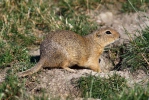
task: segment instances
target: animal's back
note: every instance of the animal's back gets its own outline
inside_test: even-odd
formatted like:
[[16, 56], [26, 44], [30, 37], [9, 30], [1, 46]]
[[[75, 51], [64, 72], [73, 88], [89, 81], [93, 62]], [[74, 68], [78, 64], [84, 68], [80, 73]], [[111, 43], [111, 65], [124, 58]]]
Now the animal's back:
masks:
[[41, 59], [46, 57], [47, 58], [47, 62], [44, 64], [48, 66], [50, 65], [52, 67], [61, 66], [60, 63], [61, 62], [62, 62], [68, 59], [73, 66], [73, 62], [75, 64], [79, 63], [77, 62], [82, 59], [83, 56], [84, 58], [87, 52], [86, 46], [86, 42], [83, 37], [71, 31], [68, 31], [64, 30], [62, 31], [58, 31], [52, 32], [47, 35], [44, 40], [41, 44], [40, 49], [40, 53]]

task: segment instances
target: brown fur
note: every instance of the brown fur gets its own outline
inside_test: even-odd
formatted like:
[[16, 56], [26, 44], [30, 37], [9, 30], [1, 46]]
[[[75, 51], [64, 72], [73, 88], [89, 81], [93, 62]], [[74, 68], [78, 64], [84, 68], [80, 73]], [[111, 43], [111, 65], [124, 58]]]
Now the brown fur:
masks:
[[109, 28], [105, 28], [98, 30], [90, 34], [85, 36], [81, 36], [71, 31], [68, 31], [64, 30], [52, 32], [47, 35], [42, 43], [41, 42], [40, 49], [40, 60], [35, 66], [30, 69], [29, 69], [26, 71], [18, 73], [19, 78], [20, 77], [23, 77], [29, 75], [30, 75], [38, 71], [43, 67], [60, 67], [72, 72], [76, 72], [74, 70], [69, 68], [70, 67], [74, 65], [82, 66], [88, 68], [92, 69], [92, 70], [97, 72], [101, 72], [101, 70], [99, 64], [99, 58], [103, 51], [105, 46], [111, 43], [112, 43], [119, 38], [119, 34], [116, 30]]

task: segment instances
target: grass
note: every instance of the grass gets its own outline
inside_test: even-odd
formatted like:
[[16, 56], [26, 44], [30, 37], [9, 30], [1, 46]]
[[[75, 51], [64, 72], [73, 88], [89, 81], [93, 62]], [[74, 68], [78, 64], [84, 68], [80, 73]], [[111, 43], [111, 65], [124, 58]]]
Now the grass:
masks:
[[78, 87], [80, 88], [82, 95], [83, 98], [91, 98], [107, 100], [147, 100], [149, 97], [149, 84], [145, 85], [147, 86], [145, 87], [140, 86], [137, 84], [136, 83], [134, 87], [129, 87], [127, 84], [127, 83], [126, 79], [116, 74], [112, 74], [114, 75], [107, 77], [109, 78], [101, 78], [103, 77], [89, 75], [85, 77], [80, 78], [78, 81]]
[[29, 60], [28, 51], [25, 47], [24, 49], [22, 46], [15, 45], [14, 47], [12, 44], [9, 44], [8, 48], [6, 44], [5, 46], [5, 43], [1, 43], [2, 45], [1, 44], [2, 48], [0, 54], [0, 59], [1, 57], [0, 61], [0, 63], [1, 61], [0, 66], [5, 67], [3, 66], [11, 65], [12, 61], [14, 63], [21, 61], [19, 62], [24, 61], [26, 60], [27, 62]]
[[25, 90], [24, 81], [26, 80], [21, 79], [23, 80], [18, 79], [17, 76], [14, 75], [15, 71], [14, 73], [14, 70], [11, 70], [11, 69], [7, 71], [7, 75], [8, 74], [5, 79], [5, 81], [1, 84], [0, 85], [0, 100], [21, 100], [19, 99], [26, 100], [32, 100], [34, 98], [36, 100], [48, 100], [48, 98], [44, 93], [44, 91], [42, 95], [43, 96], [31, 95], [30, 97], [30, 95], [26, 93], [26, 88]]
[[[95, 22], [87, 15], [91, 9], [92, 10], [97, 9], [104, 2], [101, 0], [73, 0], [75, 1], [67, 0], [53, 0], [55, 1], [47, 0], [5, 0], [1, 0], [0, 3], [0, 69], [3, 69], [10, 65], [11, 69], [7, 72], [6, 78], [4, 82], [0, 84], [0, 100], [5, 100], [30, 99], [26, 92], [23, 82], [15, 76], [15, 73], [25, 70], [32, 67], [35, 63], [30, 62], [31, 57], [28, 54], [29, 50], [35, 46], [39, 45], [44, 35], [45, 34], [51, 31], [58, 30], [70, 30], [82, 35], [90, 34], [89, 33], [98, 28], [98, 24]], [[79, 86], [82, 92], [82, 97], [87, 97], [111, 99], [118, 99], [116, 98], [127, 100], [132, 99], [136, 99], [136, 97], [144, 99], [148, 97], [148, 86], [145, 90], [141, 87], [128, 88], [126, 84], [126, 80], [117, 75], [113, 75], [107, 79], [93, 76], [89, 76], [84, 78], [82, 77], [79, 81]], [[120, 52], [119, 55], [122, 59], [121, 65], [129, 66], [134, 69], [139, 67], [144, 68], [149, 65], [148, 63], [149, 59], [148, 50], [148, 31], [149, 29], [145, 29], [147, 30], [142, 31], [143, 35], [130, 42], [130, 44], [125, 48], [124, 46], [120, 47], [119, 46], [117, 50], [121, 49], [125, 52]], [[148, 0], [128, 0], [122, 4], [122, 12], [134, 12], [134, 7], [139, 9], [139, 10], [148, 5]], [[39, 100], [43, 99], [44, 100], [48, 98], [44, 95], [41, 97], [32, 96], [32, 98]], [[137, 92], [139, 95], [135, 96]], [[142, 9], [145, 10], [145, 8]]]
[[90, 75], [89, 76], [80, 78], [78, 82], [79, 83], [79, 87], [82, 92], [82, 96], [88, 98], [88, 97], [91, 98], [100, 98], [105, 100], [106, 99], [110, 97], [115, 94], [120, 93], [118, 92], [123, 91], [123, 88], [126, 87], [127, 87], [126, 82], [126, 80], [118, 75], [117, 74], [113, 74], [115, 75], [108, 77], [110, 78], [105, 79], [107, 78], [102, 78], [98, 76], [99, 77]]
[[147, 0], [127, 0], [127, 1], [122, 3], [122, 7], [121, 11], [124, 12], [131, 12], [142, 11], [146, 11], [147, 10], [149, 5], [149, 1]]
[[87, 0], [77, 0], [73, 1], [69, 0], [61, 0], [57, 3], [60, 9], [58, 13], [64, 15], [62, 16], [67, 16], [68, 17], [72, 16], [72, 13], [77, 14], [79, 13], [84, 14], [87, 12], [88, 12], [88, 10], [92, 9], [96, 9], [102, 2], [102, 0], [91, 0], [93, 1]]
[[112, 47], [110, 51], [112, 52], [111, 54], [111, 58], [113, 62], [114, 63], [114, 60], [117, 59], [117, 55], [119, 59], [119, 63], [118, 64], [113, 64], [116, 66], [115, 69], [122, 70], [120, 69], [128, 68], [133, 72], [139, 69], [141, 69], [145, 71], [147, 73], [148, 73], [149, 67], [148, 68], [149, 64], [149, 39], [148, 41], [149, 35], [149, 27], [148, 27], [140, 32], [138, 31], [139, 36], [135, 36], [133, 39], [130, 35], [130, 33], [127, 33], [130, 39], [129, 43], [123, 44], [120, 46], [113, 48]]
[[149, 64], [149, 42], [148, 37], [149, 39], [149, 28], [147, 28], [141, 32], [143, 34], [139, 36], [132, 40], [127, 46], [125, 50], [125, 54], [123, 54], [123, 63], [122, 61], [123, 65], [128, 66], [129, 66], [134, 69], [136, 69], [140, 68], [147, 69], [148, 71], [149, 67], [148, 68]]
[[[5, 83], [4, 81], [0, 86], [0, 100], [17, 100], [20, 95], [21, 97], [22, 92], [21, 94], [22, 88], [22, 86], [19, 82], [17, 78], [17, 77], [12, 74], [11, 75], [7, 75], [5, 79]], [[10, 69], [8, 73], [10, 74]]]
[[144, 88], [138, 85], [136, 85], [132, 88], [130, 88], [121, 92], [120, 94], [115, 96], [114, 98], [114, 95], [112, 99], [115, 100], [147, 100], [149, 97], [149, 91], [148, 93], [149, 89], [149, 85], [146, 85], [148, 86]]

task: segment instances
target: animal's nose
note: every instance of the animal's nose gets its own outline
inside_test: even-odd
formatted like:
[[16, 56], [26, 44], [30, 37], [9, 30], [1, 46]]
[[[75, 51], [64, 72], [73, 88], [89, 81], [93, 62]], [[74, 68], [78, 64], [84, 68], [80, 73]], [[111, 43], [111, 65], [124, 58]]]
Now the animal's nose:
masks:
[[120, 38], [121, 38], [120, 34], [119, 37]]

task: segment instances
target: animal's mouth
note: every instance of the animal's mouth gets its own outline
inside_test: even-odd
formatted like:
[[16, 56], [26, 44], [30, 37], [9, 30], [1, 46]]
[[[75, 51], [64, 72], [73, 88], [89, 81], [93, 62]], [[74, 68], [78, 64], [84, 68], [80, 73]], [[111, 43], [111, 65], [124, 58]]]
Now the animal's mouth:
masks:
[[114, 40], [110, 43], [113, 43], [119, 40], [121, 38], [114, 38]]
[[121, 38], [117, 38], [117, 39], [114, 40], [117, 41]]

